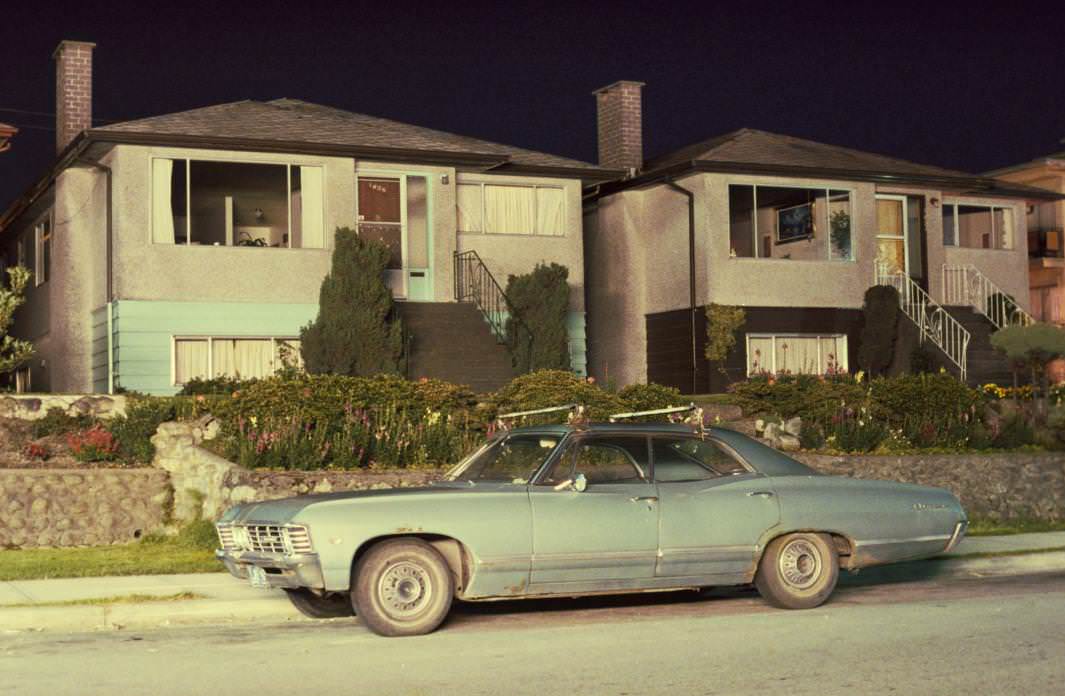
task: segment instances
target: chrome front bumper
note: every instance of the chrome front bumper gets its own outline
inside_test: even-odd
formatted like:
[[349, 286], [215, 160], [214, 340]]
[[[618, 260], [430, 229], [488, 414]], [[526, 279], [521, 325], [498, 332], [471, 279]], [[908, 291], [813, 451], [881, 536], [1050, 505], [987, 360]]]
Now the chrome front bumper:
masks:
[[216, 557], [221, 560], [231, 574], [240, 579], [248, 579], [248, 566], [256, 566], [263, 569], [269, 586], [273, 588], [296, 588], [303, 587], [324, 589], [325, 585], [320, 563], [317, 554], [305, 554], [293, 555], [266, 553], [259, 553], [248, 551], [226, 551], [218, 548], [215, 552]]

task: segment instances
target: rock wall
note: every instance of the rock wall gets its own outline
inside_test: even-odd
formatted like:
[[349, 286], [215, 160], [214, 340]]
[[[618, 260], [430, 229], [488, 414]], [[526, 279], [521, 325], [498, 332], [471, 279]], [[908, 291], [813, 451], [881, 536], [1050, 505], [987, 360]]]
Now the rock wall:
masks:
[[1033, 518], [1052, 520], [1065, 520], [1065, 453], [924, 455], [894, 456], [837, 456], [791, 453], [793, 457], [822, 472], [865, 479], [876, 479], [914, 483], [946, 488], [958, 497], [970, 516], [1002, 520]]
[[70, 416], [87, 415], [102, 418], [107, 418], [117, 415], [124, 415], [126, 406], [126, 397], [122, 395], [41, 394], [40, 394], [11, 394], [0, 396], [0, 417], [18, 418], [24, 420], [37, 420], [43, 418], [51, 408], [60, 408]]
[[104, 470], [96, 469], [60, 470], [37, 469], [0, 469], [0, 547], [79, 546], [130, 542], [164, 525], [171, 493], [166, 472], [153, 469]]
[[213, 438], [218, 426], [207, 417], [192, 423], [173, 422], [162, 424], [151, 440], [157, 449], [153, 466], [169, 471], [174, 493], [173, 518], [177, 521], [191, 521], [197, 519], [216, 519], [229, 506], [240, 503], [288, 497], [307, 493], [420, 486], [440, 477], [440, 472], [399, 470], [383, 471], [316, 471], [308, 472], [247, 470], [198, 446], [205, 440]]

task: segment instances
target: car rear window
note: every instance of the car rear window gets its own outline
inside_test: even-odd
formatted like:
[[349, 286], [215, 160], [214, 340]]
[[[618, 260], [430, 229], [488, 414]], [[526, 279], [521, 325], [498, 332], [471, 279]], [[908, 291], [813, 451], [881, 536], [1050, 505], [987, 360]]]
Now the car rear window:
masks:
[[654, 471], [655, 481], [664, 482], [695, 481], [709, 479], [748, 472], [747, 468], [730, 452], [713, 441], [696, 438], [654, 438], [653, 443]]

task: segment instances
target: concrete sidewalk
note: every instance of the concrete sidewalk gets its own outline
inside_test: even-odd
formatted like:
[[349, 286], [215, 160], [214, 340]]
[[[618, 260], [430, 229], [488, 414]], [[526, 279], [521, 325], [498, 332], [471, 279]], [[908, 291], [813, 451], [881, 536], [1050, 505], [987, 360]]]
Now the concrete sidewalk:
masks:
[[[103, 629], [142, 628], [177, 625], [258, 621], [277, 622], [306, 619], [294, 609], [282, 591], [256, 589], [226, 573], [60, 579], [0, 582], [0, 631], [45, 630], [76, 631]], [[908, 577], [974, 577], [1065, 571], [1065, 531], [993, 537], [966, 538], [951, 554], [935, 559], [863, 570], [861, 574], [864, 582], [874, 582], [882, 575], [885, 582], [904, 580]], [[164, 597], [186, 592], [202, 595], [204, 599], [94, 605], [46, 606], [51, 603], [111, 598], [134, 594]], [[989, 556], [981, 554], [1019, 554]]]

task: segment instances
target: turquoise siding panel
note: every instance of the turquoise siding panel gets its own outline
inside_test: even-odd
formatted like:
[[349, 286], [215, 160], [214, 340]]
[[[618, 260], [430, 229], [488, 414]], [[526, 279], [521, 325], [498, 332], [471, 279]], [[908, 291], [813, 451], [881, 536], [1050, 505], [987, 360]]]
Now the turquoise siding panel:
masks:
[[567, 329], [571, 367], [574, 372], [582, 376], [587, 376], [587, 361], [586, 312], [569, 312], [567, 316]]
[[97, 393], [106, 393], [108, 389], [108, 366], [107, 305], [92, 311], [92, 345], [91, 368], [93, 391]]
[[115, 383], [126, 389], [153, 394], [174, 394], [178, 389], [171, 383], [172, 365], [172, 341], [175, 336], [254, 337], [259, 336], [298, 336], [301, 328], [317, 316], [318, 304], [285, 304], [234, 302], [176, 302], [124, 300], [114, 303], [115, 363]]

